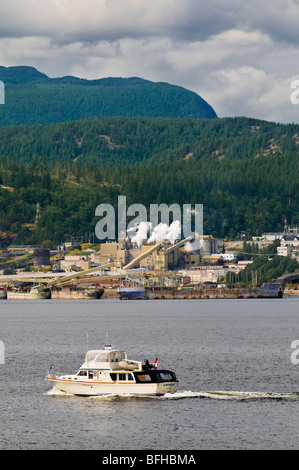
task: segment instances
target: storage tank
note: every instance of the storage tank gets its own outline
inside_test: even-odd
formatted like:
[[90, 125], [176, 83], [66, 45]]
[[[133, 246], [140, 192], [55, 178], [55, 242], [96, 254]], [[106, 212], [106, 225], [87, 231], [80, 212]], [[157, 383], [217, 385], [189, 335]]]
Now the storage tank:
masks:
[[212, 237], [204, 236], [200, 241], [200, 252], [201, 256], [205, 256], [217, 253], [218, 249], [218, 240]]
[[34, 267], [50, 266], [50, 251], [47, 249], [35, 249], [34, 252]]

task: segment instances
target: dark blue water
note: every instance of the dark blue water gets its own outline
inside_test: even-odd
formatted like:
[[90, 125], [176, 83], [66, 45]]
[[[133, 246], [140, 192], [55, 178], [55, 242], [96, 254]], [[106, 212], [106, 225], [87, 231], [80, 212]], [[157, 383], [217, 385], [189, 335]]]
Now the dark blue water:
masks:
[[[86, 449], [112, 450], [163, 449], [167, 450], [194, 449], [298, 449], [299, 366], [291, 363], [291, 343], [299, 338], [299, 298], [286, 298], [271, 300], [181, 300], [125, 301], [116, 300], [66, 301], [13, 301], [0, 301], [0, 340], [5, 344], [5, 363], [0, 366], [1, 399], [0, 404], [0, 449]], [[129, 397], [109, 397], [83, 398], [54, 393], [50, 384], [44, 378], [51, 364], [61, 373], [75, 373], [84, 361], [87, 332], [90, 349], [103, 348], [106, 330], [113, 345], [127, 350], [129, 358], [138, 360], [159, 358], [159, 367], [175, 370], [179, 380], [179, 391], [173, 396], [147, 398]]]

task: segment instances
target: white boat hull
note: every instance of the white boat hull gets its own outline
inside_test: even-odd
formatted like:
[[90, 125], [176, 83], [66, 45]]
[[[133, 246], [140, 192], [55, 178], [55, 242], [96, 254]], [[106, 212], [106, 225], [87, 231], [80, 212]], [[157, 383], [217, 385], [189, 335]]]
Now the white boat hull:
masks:
[[123, 394], [144, 395], [162, 395], [166, 393], [175, 393], [177, 390], [177, 382], [147, 383], [134, 383], [130, 382], [118, 383], [105, 383], [100, 381], [92, 380], [80, 381], [76, 380], [47, 377], [53, 384], [57, 390], [70, 394], [84, 396], [94, 396], [110, 394], [114, 394], [119, 395]]

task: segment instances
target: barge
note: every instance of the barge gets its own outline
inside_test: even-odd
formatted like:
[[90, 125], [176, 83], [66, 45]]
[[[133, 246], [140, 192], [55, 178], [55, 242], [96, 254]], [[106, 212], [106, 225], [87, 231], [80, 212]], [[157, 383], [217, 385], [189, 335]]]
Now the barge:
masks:
[[263, 284], [262, 286], [249, 288], [224, 288], [226, 287], [216, 288], [203, 286], [183, 287], [120, 287], [118, 291], [119, 297], [122, 300], [140, 300], [163, 299], [245, 299], [278, 298], [283, 298], [284, 288], [285, 288], [284, 284]]

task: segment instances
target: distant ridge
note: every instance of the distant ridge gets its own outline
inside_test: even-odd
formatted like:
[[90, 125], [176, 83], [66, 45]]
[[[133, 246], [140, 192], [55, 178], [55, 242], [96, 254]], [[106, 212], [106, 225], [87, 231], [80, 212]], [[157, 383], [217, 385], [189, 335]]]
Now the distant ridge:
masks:
[[90, 80], [69, 76], [58, 78], [51, 78], [32, 67], [26, 66], [6, 67], [0, 66], [0, 79], [5, 83], [5, 105], [0, 106], [0, 126], [15, 125], [48, 124], [76, 120], [91, 117], [118, 116], [137, 117], [167, 117], [216, 118], [217, 116], [213, 108], [199, 95], [182, 87], [177, 86], [162, 82], [154, 82], [136, 77], [126, 78], [109, 78]]

